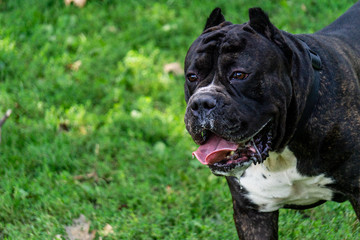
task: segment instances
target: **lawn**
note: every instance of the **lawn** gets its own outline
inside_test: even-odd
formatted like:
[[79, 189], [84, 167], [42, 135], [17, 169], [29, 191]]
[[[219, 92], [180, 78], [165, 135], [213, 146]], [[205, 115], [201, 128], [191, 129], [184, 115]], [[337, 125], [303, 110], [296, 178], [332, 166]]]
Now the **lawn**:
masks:
[[[184, 57], [190, 44], [201, 32], [209, 13], [217, 6], [222, 7], [227, 19], [236, 23], [248, 21], [247, 8], [258, 5], [268, 12], [272, 20], [279, 28], [294, 33], [313, 32], [328, 25], [356, 1], [294, 0], [223, 0], [215, 1], [163, 0], [159, 1], [149, 0], [88, 0], [86, 7], [66, 6], [62, 0], [0, 0], [0, 118], [10, 108], [13, 112], [2, 128], [2, 141], [0, 145], [0, 239], [67, 239], [69, 226], [82, 214], [87, 220], [92, 234], [99, 239], [236, 239], [237, 235], [232, 219], [231, 196], [224, 178], [217, 177], [190, 156], [196, 146], [186, 132], [183, 121], [185, 106], [183, 91], [184, 75], [164, 71], [164, 65], [177, 61], [183, 66]], [[282, 210], [279, 223], [280, 239], [360, 239], [360, 226], [349, 203], [327, 203], [317, 208], [304, 211]]]

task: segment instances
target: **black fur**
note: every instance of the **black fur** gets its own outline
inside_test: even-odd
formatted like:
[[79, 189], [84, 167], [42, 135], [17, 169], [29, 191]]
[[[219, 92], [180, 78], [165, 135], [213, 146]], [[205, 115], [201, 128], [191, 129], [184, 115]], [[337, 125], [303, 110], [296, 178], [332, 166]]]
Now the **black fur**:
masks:
[[[313, 176], [324, 174], [335, 182], [328, 186], [334, 193], [333, 201], [349, 200], [360, 220], [360, 34], [360, 2], [358, 2], [336, 21], [323, 29], [313, 34], [294, 35], [277, 29], [270, 21], [268, 16], [259, 8], [249, 9], [249, 22], [239, 25], [226, 22], [219, 8], [215, 9], [208, 18], [204, 31], [194, 42], [188, 51], [185, 62], [185, 72], [198, 75], [198, 80], [194, 82], [185, 81], [185, 98], [188, 105], [185, 116], [186, 127], [196, 143], [203, 144], [203, 131], [207, 130], [229, 141], [240, 142], [253, 134], [268, 120], [272, 118], [273, 142], [273, 150], [280, 153], [286, 145], [294, 154], [298, 160], [297, 169], [302, 175]], [[239, 237], [243, 239], [277, 239], [277, 227], [278, 211], [267, 213], [259, 212], [253, 204], [247, 200], [243, 191], [234, 177], [227, 177], [234, 204], [234, 218]], [[298, 123], [301, 118], [306, 104], [306, 100], [311, 90], [315, 74], [309, 55], [302, 41], [306, 42], [309, 47], [319, 54], [323, 64], [320, 77], [319, 97], [306, 123], [299, 129]], [[195, 114], [191, 107], [194, 102], [205, 98], [212, 103], [211, 107]], [[232, 81], [228, 78], [234, 70], [248, 73], [248, 78], [240, 81]], [[284, 206], [291, 208], [315, 207], [324, 201], [319, 202], [306, 206]], [[210, 92], [198, 91], [211, 84], [215, 85]], [[301, 129], [302, 135], [293, 135]]]

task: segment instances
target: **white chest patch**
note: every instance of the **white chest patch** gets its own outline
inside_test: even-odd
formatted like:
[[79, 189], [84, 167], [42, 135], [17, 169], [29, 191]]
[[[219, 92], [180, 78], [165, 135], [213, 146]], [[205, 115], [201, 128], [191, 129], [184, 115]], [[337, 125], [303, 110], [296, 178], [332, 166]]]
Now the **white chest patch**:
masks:
[[332, 191], [326, 187], [327, 184], [334, 183], [332, 179], [327, 177], [323, 174], [311, 177], [302, 175], [297, 171], [296, 166], [297, 160], [293, 153], [286, 147], [285, 150], [280, 154], [270, 152], [269, 156], [262, 164], [252, 165], [246, 169], [245, 174], [240, 173], [236, 176], [238, 179], [241, 187], [248, 191], [247, 198], [255, 204], [259, 206], [259, 210], [263, 212], [268, 212], [277, 210], [285, 205], [309, 205], [317, 202], [320, 200], [331, 200], [333, 195]]

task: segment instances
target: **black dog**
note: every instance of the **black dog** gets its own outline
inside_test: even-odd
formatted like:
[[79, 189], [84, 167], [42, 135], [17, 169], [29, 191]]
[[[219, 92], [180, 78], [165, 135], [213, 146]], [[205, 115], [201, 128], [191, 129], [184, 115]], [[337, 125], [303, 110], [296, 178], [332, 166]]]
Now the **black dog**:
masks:
[[238, 234], [241, 239], [276, 239], [278, 228], [278, 208], [304, 209], [319, 205], [328, 200], [340, 202], [349, 200], [360, 220], [360, 6], [358, 2], [332, 24], [313, 34], [294, 35], [277, 29], [270, 21], [267, 15], [259, 8], [249, 9], [249, 22], [242, 24], [233, 24], [225, 20], [219, 8], [215, 9], [208, 18], [204, 32], [194, 41], [187, 54], [185, 62], [186, 81], [185, 86], [185, 95], [187, 106], [185, 118], [186, 128], [194, 140], [200, 147], [194, 154], [200, 162], [209, 166], [212, 172], [217, 175], [226, 176], [233, 198], [234, 218]]

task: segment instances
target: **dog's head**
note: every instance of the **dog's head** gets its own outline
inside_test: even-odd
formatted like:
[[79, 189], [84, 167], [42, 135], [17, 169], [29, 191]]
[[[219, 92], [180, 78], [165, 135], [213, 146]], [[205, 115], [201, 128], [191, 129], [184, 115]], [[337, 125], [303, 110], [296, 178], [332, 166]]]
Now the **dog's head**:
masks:
[[185, 97], [187, 104], [185, 119], [186, 127], [194, 141], [201, 146], [194, 154], [202, 164], [209, 165], [214, 174], [221, 175], [232, 175], [237, 171], [246, 168], [253, 163], [258, 163], [265, 160], [270, 150], [279, 151], [284, 147], [294, 131], [294, 125], [298, 118], [298, 112], [301, 107], [297, 102], [300, 96], [295, 96], [293, 79], [294, 75], [294, 63], [296, 57], [286, 41], [282, 32], [273, 25], [266, 14], [259, 8], [254, 8], [249, 10], [250, 21], [244, 24], [233, 24], [225, 20], [219, 7], [212, 12], [207, 21], [204, 31], [192, 44], [185, 59]]

